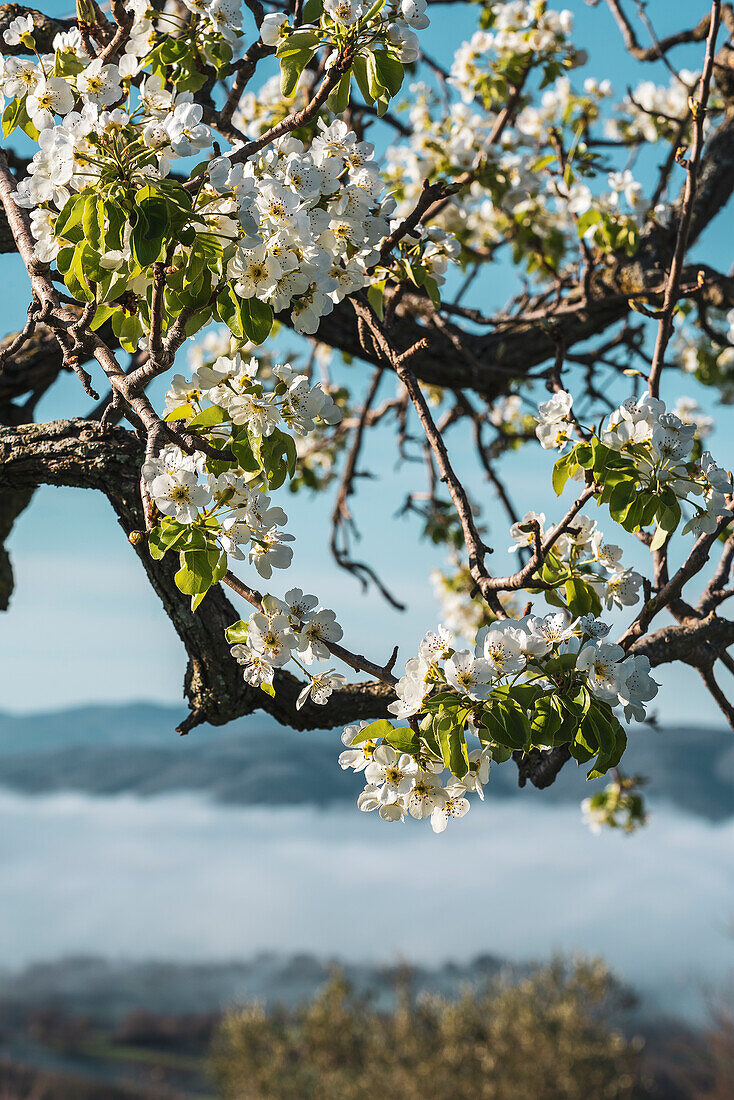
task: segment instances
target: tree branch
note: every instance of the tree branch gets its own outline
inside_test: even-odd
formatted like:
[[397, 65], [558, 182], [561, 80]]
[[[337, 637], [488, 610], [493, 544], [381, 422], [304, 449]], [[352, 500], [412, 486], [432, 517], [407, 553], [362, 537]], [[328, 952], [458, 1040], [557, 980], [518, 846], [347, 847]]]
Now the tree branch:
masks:
[[325, 707], [308, 703], [298, 712], [294, 702], [304, 684], [285, 670], [276, 670], [276, 695], [274, 699], [244, 682], [241, 668], [232, 657], [223, 631], [239, 617], [219, 586], [212, 587], [195, 614], [190, 611], [190, 600], [174, 585], [177, 559], [152, 560], [144, 539], [137, 537], [145, 525], [138, 489], [139, 472], [144, 449], [133, 433], [117, 428], [104, 430], [99, 424], [78, 419], [0, 429], [0, 487], [5, 491], [28, 491], [43, 483], [100, 490], [109, 500], [126, 535], [133, 534], [134, 550], [190, 658], [184, 686], [191, 711], [183, 732], [204, 721], [219, 725], [262, 708], [283, 724], [299, 729], [334, 727], [359, 718], [386, 716], [386, 704], [395, 697], [389, 684], [376, 682], [350, 684], [336, 690]]

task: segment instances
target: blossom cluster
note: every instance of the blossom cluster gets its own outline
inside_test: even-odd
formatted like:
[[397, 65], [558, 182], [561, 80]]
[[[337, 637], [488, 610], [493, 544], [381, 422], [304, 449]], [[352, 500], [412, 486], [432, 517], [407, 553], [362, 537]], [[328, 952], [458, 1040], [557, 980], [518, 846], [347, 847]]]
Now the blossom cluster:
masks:
[[209, 164], [209, 181], [221, 200], [219, 211], [236, 219], [244, 232], [227, 272], [236, 294], [245, 299], [256, 297], [271, 304], [275, 312], [291, 307], [295, 331], [311, 334], [316, 331], [320, 317], [331, 312], [335, 304], [369, 282], [368, 269], [378, 257], [377, 245], [387, 234], [394, 201], [385, 199], [372, 144], [359, 140], [341, 119], [327, 125], [322, 119], [308, 150], [300, 140], [290, 134], [242, 165], [222, 156]]
[[[619, 546], [605, 543], [603, 534], [595, 521], [582, 514], [577, 514], [569, 526], [556, 540], [552, 548], [553, 567], [559, 574], [559, 586], [570, 575], [582, 577], [594, 588], [607, 610], [633, 605], [639, 601], [639, 591], [644, 579], [634, 569], [624, 566], [622, 559], [623, 551]], [[546, 533], [546, 514], [529, 511], [509, 529], [514, 544], [509, 548], [511, 552], [524, 548], [532, 551], [536, 529], [542, 541]]]
[[425, 701], [438, 685], [446, 686], [475, 702], [486, 701], [497, 686], [516, 682], [518, 678], [543, 675], [543, 660], [553, 652], [557, 655], [576, 654], [575, 668], [588, 672], [589, 687], [594, 695], [606, 702], [624, 707], [625, 717], [643, 721], [646, 704], [658, 691], [649, 674], [650, 665], [647, 657], [625, 656], [622, 647], [602, 641], [609, 631], [608, 625], [590, 615], [573, 621], [562, 611], [541, 617], [530, 615], [514, 620], [500, 620], [479, 630], [473, 650], [452, 650], [452, 636], [443, 628], [427, 634], [421, 643], [417, 656], [409, 659], [403, 676], [396, 685], [397, 700], [387, 706], [390, 713], [401, 719], [413, 717], [423, 711]]
[[667, 85], [657, 85], [654, 81], [648, 80], [639, 83], [634, 90], [627, 93], [617, 108], [618, 117], [607, 119], [605, 126], [606, 136], [611, 139], [631, 142], [640, 141], [655, 143], [659, 140], [680, 140], [679, 130], [689, 115], [688, 99], [694, 91], [700, 75], [687, 69], [682, 69], [674, 74]]
[[[586, 176], [593, 177], [598, 168], [577, 151], [573, 173], [558, 166], [555, 145], [559, 134], [568, 135], [568, 143], [577, 146], [580, 137], [600, 116], [600, 103], [612, 93], [608, 83], [586, 79], [583, 93], [575, 93], [568, 78], [562, 75], [541, 95], [539, 107], [529, 105], [520, 111], [513, 128], [506, 128], [497, 144], [489, 140], [498, 118], [492, 110], [482, 110], [476, 87], [466, 102], [453, 103], [448, 113], [440, 97], [425, 84], [412, 84], [409, 107], [410, 137], [388, 149], [386, 176], [398, 202], [398, 212], [404, 216], [416, 202], [424, 180], [451, 179], [467, 171], [474, 179], [440, 215], [437, 221], [460, 241], [469, 255], [487, 253], [512, 241], [514, 262], [527, 262], [539, 275], [577, 255], [579, 236], [604, 253], [623, 247], [632, 252], [647, 214], [642, 188], [628, 170], [607, 173], [607, 190], [592, 189]], [[544, 256], [542, 265], [533, 257]], [[578, 161], [584, 177], [575, 168]]]
[[[55, 37], [53, 53], [35, 59], [3, 57], [0, 87], [15, 103], [9, 126], [22, 128], [40, 144], [15, 192], [16, 202], [30, 209], [38, 259], [57, 262], [72, 295], [87, 301], [88, 285], [109, 314], [118, 312], [122, 294], [135, 294], [141, 309], [114, 320], [115, 334], [130, 351], [149, 329], [144, 301], [151, 282], [150, 265], [170, 243], [167, 260], [196, 284], [202, 255], [210, 271], [244, 302], [259, 301], [266, 305], [245, 335], [264, 334], [273, 312], [289, 309], [295, 331], [313, 335], [322, 317], [347, 295], [368, 285], [396, 203], [385, 195], [372, 144], [358, 139], [342, 120], [321, 112], [317, 131], [285, 136], [246, 160], [237, 155], [240, 145], [208, 162], [201, 187], [168, 184], [172, 164], [182, 158], [219, 151], [194, 94], [207, 78], [202, 69], [202, 58], [218, 73], [230, 62], [241, 35], [240, 0], [187, 0], [191, 15], [183, 18], [149, 9], [144, 0], [129, 5], [134, 22], [121, 55], [88, 59], [78, 30]], [[319, 47], [357, 52], [374, 60], [369, 94], [386, 103], [402, 81], [402, 64], [418, 57], [415, 30], [427, 26], [426, 0], [402, 0], [397, 7], [364, 9], [352, 0], [328, 1], [319, 25], [291, 26], [285, 15], [269, 14], [262, 25], [263, 43], [288, 46], [281, 60], [283, 74], [297, 56], [301, 70]], [[199, 311], [198, 324], [205, 323], [213, 308], [237, 332], [242, 307], [214, 304], [210, 274], [193, 295], [183, 286], [184, 306]], [[439, 285], [452, 251], [444, 230], [430, 229], [417, 268]], [[98, 198], [98, 231], [85, 241], [77, 230], [82, 210], [69, 202], [81, 193]], [[6, 32], [8, 43], [34, 48], [32, 17], [20, 17]], [[302, 73], [282, 97], [285, 113], [294, 109], [288, 102]], [[238, 118], [244, 131], [251, 129], [243, 101]], [[147, 186], [152, 205], [140, 210], [141, 189]], [[148, 248], [136, 244], [135, 226], [140, 238], [149, 238]], [[155, 224], [161, 233], [146, 234], [146, 223]]]
[[583, 818], [592, 833], [599, 835], [604, 828], [620, 829], [629, 834], [636, 831], [647, 823], [648, 817], [641, 794], [635, 788], [643, 781], [639, 777], [625, 778], [617, 777], [613, 782], [582, 801], [581, 806]]
[[[644, 393], [641, 397], [628, 399], [611, 414], [599, 437], [607, 449], [629, 459], [638, 485], [652, 494], [668, 493], [692, 506], [694, 513], [683, 528], [683, 533], [691, 531], [697, 535], [714, 531], [719, 519], [727, 510], [727, 500], [732, 491], [732, 474], [718, 466], [708, 450], [696, 458], [694, 449], [699, 432], [693, 416], [684, 421], [676, 412], [668, 412], [664, 401]], [[540, 406], [536, 432], [543, 448], [562, 449], [570, 442], [576, 427], [572, 414], [572, 395], [562, 390]], [[582, 468], [570, 476], [582, 476]]]
[[[228, 557], [241, 560], [247, 557], [263, 578], [270, 579], [273, 568], [284, 569], [291, 565], [293, 536], [280, 529], [288, 522], [283, 508], [272, 505], [267, 489], [271, 482], [261, 465], [262, 448], [277, 435], [286, 450], [290, 437], [281, 432], [281, 425], [303, 437], [320, 423], [336, 424], [342, 416], [330, 395], [318, 383], [312, 387], [307, 377], [286, 364], [271, 366], [273, 389], [267, 390], [258, 378], [259, 361], [254, 357], [246, 360], [238, 353], [233, 356], [220, 356], [212, 364], [203, 363], [190, 379], [175, 375], [165, 399], [169, 419], [181, 419], [195, 425], [197, 416], [206, 421], [209, 445], [217, 447], [213, 463], [221, 450], [224, 469], [212, 468], [211, 452], [186, 455], [175, 445], [168, 445], [144, 464], [142, 472], [153, 502], [161, 514], [182, 525], [200, 524]], [[237, 465], [242, 459], [248, 468]]]
[[[318, 42], [338, 46], [346, 41], [353, 45], [359, 42], [361, 35], [371, 41], [382, 40], [393, 49], [403, 64], [415, 62], [419, 55], [418, 39], [415, 32], [430, 26], [430, 20], [427, 14], [427, 0], [399, 0], [395, 5], [364, 5], [357, 0], [324, 0], [323, 15], [318, 28]], [[302, 24], [296, 31], [288, 14], [276, 12], [265, 15], [260, 28], [262, 41], [267, 45], [280, 47], [295, 33], [296, 42], [317, 30], [313, 24]]]
[[330, 643], [337, 643], [344, 635], [333, 611], [319, 606], [318, 598], [294, 587], [286, 592], [283, 600], [268, 594], [262, 600], [262, 610], [253, 613], [246, 622], [240, 621], [227, 630], [228, 640], [233, 642], [231, 653], [242, 667], [245, 681], [272, 693], [275, 669], [280, 668], [292, 660], [309, 678], [296, 701], [296, 708], [300, 710], [309, 698], [317, 705], [325, 705], [335, 688], [344, 682], [344, 677], [331, 669], [313, 675], [303, 666], [328, 660]]
[[387, 743], [378, 743], [374, 739], [361, 740], [362, 731], [371, 724], [364, 721], [345, 727], [342, 738], [345, 749], [338, 757], [342, 769], [351, 769], [356, 773], [363, 773], [366, 783], [356, 802], [361, 812], [378, 811], [380, 819], [391, 822], [404, 821], [407, 814], [418, 820], [429, 820], [434, 833], [439, 833], [445, 830], [450, 819], [463, 817], [471, 807], [466, 795], [471, 792], [484, 800], [484, 787], [489, 779], [492, 752], [490, 748], [482, 747], [472, 750], [468, 758], [468, 771], [462, 780], [458, 780], [448, 772], [440, 758], [427, 753], [418, 758], [408, 753], [398, 751]]
[[[573, 621], [564, 611], [549, 615], [498, 621], [479, 630], [474, 650], [455, 650], [452, 635], [443, 626], [426, 634], [396, 687], [397, 700], [387, 708], [398, 719], [408, 719], [412, 729], [392, 730], [388, 722], [362, 723], [346, 727], [342, 740], [346, 747], [339, 760], [341, 766], [364, 774], [366, 786], [357, 803], [362, 811], [378, 810], [384, 821], [403, 821], [407, 814], [418, 819], [429, 818], [435, 831], [442, 831], [450, 818], [463, 816], [469, 808], [467, 794], [475, 791], [482, 799], [491, 761], [509, 757], [503, 713], [498, 727], [486, 717], [496, 699], [513, 706], [529, 730], [528, 736], [547, 746], [547, 735], [528, 725], [531, 715], [545, 715], [556, 703], [560, 714], [564, 705], [552, 694], [571, 684], [574, 692], [586, 693], [586, 713], [596, 704], [623, 708], [626, 718], [644, 719], [646, 705], [658, 691], [647, 656], [626, 655], [622, 647], [605, 641], [609, 626], [590, 615]], [[465, 732], [478, 738], [480, 746], [469, 752], [464, 744]], [[444, 736], [459, 744], [458, 768], [451, 743], [445, 752]], [[431, 736], [432, 722], [438, 722], [438, 737]]]
[[554, 62], [560, 67], [569, 67], [580, 63], [584, 59], [569, 41], [573, 28], [573, 15], [569, 10], [555, 11], [542, 4], [520, 0], [507, 0], [499, 5], [492, 5], [490, 29], [478, 31], [456, 51], [452, 66], [450, 79], [465, 103], [471, 103], [478, 94], [488, 106], [496, 103], [497, 79], [509, 67], [510, 58], [517, 68], [536, 66], [544, 68]]

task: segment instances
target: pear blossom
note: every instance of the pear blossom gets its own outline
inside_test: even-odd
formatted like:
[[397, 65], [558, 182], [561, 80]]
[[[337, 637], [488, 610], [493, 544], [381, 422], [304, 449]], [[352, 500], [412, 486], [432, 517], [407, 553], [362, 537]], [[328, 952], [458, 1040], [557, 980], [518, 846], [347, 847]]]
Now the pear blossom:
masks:
[[32, 36], [34, 31], [34, 21], [32, 15], [23, 15], [13, 18], [3, 34], [4, 41], [11, 46], [20, 45], [26, 36]]
[[496, 670], [489, 661], [482, 658], [477, 658], [468, 650], [456, 652], [446, 661], [445, 668], [446, 679], [459, 693], [465, 695], [474, 700], [483, 700], [489, 696], [491, 689], [491, 683], [496, 677]]
[[245, 644], [237, 644], [231, 647], [231, 652], [239, 664], [243, 665], [243, 675], [246, 682], [255, 688], [265, 683], [272, 687], [274, 676], [274, 667], [269, 662], [264, 654]]
[[606, 580], [602, 593], [602, 597], [607, 608], [610, 609], [614, 606], [621, 607], [634, 605], [639, 599], [639, 589], [643, 582], [642, 575], [631, 569], [625, 569], [612, 573]]
[[330, 15], [333, 20], [343, 25], [348, 26], [356, 22], [362, 14], [362, 5], [351, 0], [324, 0], [324, 10], [326, 14]]
[[357, 801], [358, 809], [362, 812], [371, 812], [377, 810], [379, 815], [382, 820], [393, 822], [404, 820], [406, 810], [404, 802], [399, 796], [386, 801], [381, 798], [382, 789], [368, 784], [360, 794]]
[[280, 263], [268, 250], [264, 243], [249, 249], [240, 249], [230, 264], [229, 273], [235, 280], [235, 292], [243, 298], [263, 297], [274, 289], [283, 271]]
[[477, 637], [476, 647], [477, 653], [482, 653], [496, 676], [511, 675], [520, 671], [525, 667], [526, 661], [516, 634], [509, 629], [498, 626], [492, 626], [481, 630]]
[[349, 768], [356, 772], [364, 771], [373, 758], [378, 744], [373, 740], [365, 740], [353, 746], [355, 740], [367, 726], [371, 724], [371, 720], [362, 720], [359, 722], [345, 727], [341, 738], [342, 742], [347, 748], [339, 755], [338, 762], [343, 771]]
[[617, 703], [620, 683], [619, 679], [620, 671], [618, 666], [624, 655], [623, 647], [605, 642], [592, 642], [583, 647], [577, 656], [576, 668], [587, 671], [589, 685], [594, 694], [605, 701]]
[[509, 548], [510, 552], [526, 547], [532, 548], [535, 544], [535, 535], [533, 530], [529, 525], [536, 522], [539, 526], [540, 538], [543, 539], [546, 518], [544, 513], [537, 513], [531, 510], [524, 515], [520, 521], [512, 524], [510, 532], [514, 545]]
[[412, 757], [405, 753], [399, 753], [390, 745], [382, 744], [375, 751], [372, 760], [365, 769], [365, 777], [367, 784], [379, 789], [378, 798], [383, 802], [393, 801], [398, 798], [404, 798], [412, 789], [414, 780], [418, 771], [418, 765]]
[[261, 613], [256, 613], [249, 619], [248, 640], [250, 647], [263, 655], [271, 665], [278, 667], [286, 664], [290, 659], [293, 651], [296, 647], [296, 640], [291, 632], [288, 618], [284, 614], [279, 614], [269, 617]]
[[650, 661], [646, 655], [631, 655], [624, 660], [619, 667], [618, 674], [619, 680], [618, 695], [619, 701], [624, 707], [625, 717], [629, 720], [633, 717], [639, 721], [643, 721], [645, 717], [645, 703], [649, 702], [657, 693], [659, 685], [650, 674]]
[[115, 65], [105, 64], [98, 58], [91, 61], [79, 75], [77, 79], [77, 89], [86, 101], [101, 108], [110, 106], [122, 98], [123, 92], [119, 77], [119, 68]]
[[480, 800], [484, 800], [484, 787], [489, 780], [492, 757], [491, 749], [484, 747], [478, 749], [473, 749], [468, 755], [469, 770], [461, 780], [461, 784], [466, 791], [476, 793]]
[[573, 402], [572, 395], [562, 390], [556, 393], [546, 402], [539, 405], [539, 413], [536, 434], [541, 444], [544, 449], [562, 449], [571, 438], [573, 430], [573, 422], [571, 416], [571, 409]]
[[210, 494], [207, 487], [199, 483], [196, 473], [186, 469], [180, 469], [158, 474], [152, 481], [150, 487], [151, 495], [156, 506], [164, 515], [171, 516], [181, 523], [192, 523], [210, 500]]
[[450, 818], [462, 818], [470, 809], [470, 802], [464, 797], [465, 789], [462, 784], [451, 784], [445, 790], [445, 799], [442, 804], [434, 806], [430, 816], [431, 827], [434, 833], [440, 833], [446, 830]]
[[275, 526], [270, 529], [253, 536], [249, 551], [249, 559], [263, 578], [270, 579], [274, 568], [285, 569], [290, 566], [294, 551], [284, 543], [292, 541], [294, 537], [284, 532], [279, 532]]
[[233, 423], [237, 425], [246, 425], [253, 435], [266, 437], [270, 436], [281, 421], [281, 412], [277, 405], [269, 399], [257, 398], [251, 393], [245, 393], [238, 395], [233, 395], [228, 403], [228, 411]]
[[314, 660], [327, 660], [331, 652], [327, 643], [338, 642], [343, 636], [342, 628], [336, 621], [335, 613], [327, 609], [323, 609], [310, 616], [304, 625], [298, 636], [298, 647], [299, 655], [307, 664], [311, 664]]
[[206, 148], [211, 145], [211, 133], [208, 127], [201, 122], [203, 111], [201, 104], [189, 103], [182, 103], [177, 105], [166, 123], [166, 130], [173, 150], [177, 156], [184, 157], [190, 155]]
[[315, 595], [307, 595], [299, 588], [292, 588], [285, 593], [284, 600], [292, 627], [297, 626], [313, 618], [319, 601]]
[[444, 806], [447, 800], [447, 795], [441, 785], [439, 777], [425, 770], [420, 770], [415, 778], [414, 783], [407, 797], [407, 808], [411, 816], [419, 820], [430, 817], [435, 809]]
[[277, 46], [284, 35], [284, 29], [288, 24], [288, 17], [282, 13], [268, 13], [264, 17], [260, 26], [260, 36], [264, 44], [270, 46]]
[[54, 127], [54, 115], [67, 115], [72, 111], [74, 104], [74, 95], [67, 81], [58, 77], [47, 77], [38, 81], [26, 100], [26, 107], [29, 117], [39, 131]]
[[296, 709], [300, 710], [310, 697], [313, 703], [320, 705], [325, 705], [333, 692], [345, 681], [345, 677], [331, 670], [327, 671], [311, 678], [300, 693], [296, 701]]

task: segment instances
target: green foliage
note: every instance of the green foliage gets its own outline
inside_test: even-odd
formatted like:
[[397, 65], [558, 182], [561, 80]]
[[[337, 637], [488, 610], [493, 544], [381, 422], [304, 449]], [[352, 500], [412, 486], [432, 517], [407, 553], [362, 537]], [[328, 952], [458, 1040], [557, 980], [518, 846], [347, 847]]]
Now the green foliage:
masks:
[[668, 485], [654, 481], [642, 482], [634, 459], [647, 456], [643, 445], [631, 445], [623, 453], [608, 447], [595, 436], [590, 441], [577, 443], [555, 462], [552, 478], [556, 495], [561, 495], [569, 478], [582, 469], [600, 488], [598, 504], [607, 504], [611, 518], [629, 532], [634, 533], [655, 523], [657, 527], [652, 546], [656, 550], [677, 528], [681, 519], [681, 509], [674, 490]]
[[205, 520], [195, 525], [184, 525], [166, 516], [149, 534], [148, 545], [151, 557], [159, 561], [170, 550], [178, 551], [179, 558], [179, 568], [175, 575], [175, 582], [180, 591], [192, 597], [192, 610], [196, 609], [211, 586], [221, 580], [227, 570], [227, 557], [217, 544], [214, 531], [207, 529]]
[[584, 682], [585, 676], [575, 672], [575, 654], [566, 654], [546, 662], [544, 671], [557, 681], [552, 690], [548, 690], [544, 677], [534, 682], [504, 684], [494, 688], [486, 701], [475, 702], [452, 691], [441, 691], [426, 698], [423, 704], [424, 717], [420, 721], [420, 743], [409, 736], [412, 731], [394, 729], [390, 721], [380, 718], [357, 734], [354, 744], [382, 739], [402, 751], [410, 752], [420, 760], [426, 756], [439, 758], [458, 780], [464, 778], [469, 768], [467, 743], [468, 721], [472, 718], [480, 743], [491, 750], [495, 763], [507, 759], [514, 751], [527, 752], [567, 745], [579, 765], [595, 760], [587, 778], [596, 779], [618, 764], [626, 747], [626, 733], [609, 705], [592, 695]]
[[237, 295], [231, 285], [227, 285], [217, 297], [216, 306], [217, 315], [228, 327], [236, 338], [249, 340], [257, 345], [263, 343], [270, 334], [274, 319], [272, 307], [256, 298], [245, 300]]

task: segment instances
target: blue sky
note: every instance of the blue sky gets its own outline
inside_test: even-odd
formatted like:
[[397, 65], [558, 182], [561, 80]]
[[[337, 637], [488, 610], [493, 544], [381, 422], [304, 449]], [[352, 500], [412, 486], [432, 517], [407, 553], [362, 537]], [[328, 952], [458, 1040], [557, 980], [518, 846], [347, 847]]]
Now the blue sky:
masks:
[[[18, 712], [56, 708], [82, 702], [145, 699], [179, 701], [186, 656], [104, 498], [92, 492], [42, 488], [16, 526], [9, 543], [18, 585], [9, 611], [0, 621], [0, 666], [3, 670], [2, 707]], [[331, 499], [283, 494], [292, 532], [297, 536], [294, 565], [283, 582], [271, 585], [276, 594], [294, 583], [317, 593], [325, 604], [335, 609], [344, 625], [346, 644], [380, 661], [399, 643], [402, 662], [411, 654], [424, 630], [434, 625], [439, 614], [427, 583], [428, 572], [444, 560], [441, 550], [415, 542], [416, 525], [395, 515], [408, 491], [423, 487], [420, 466], [395, 467], [395, 449], [390, 432], [376, 431], [368, 443], [363, 465], [380, 476], [361, 482], [353, 510], [365, 537], [358, 549], [410, 606], [403, 616], [392, 610], [373, 592], [363, 596], [357, 583], [331, 563], [326, 547]], [[591, 60], [583, 74], [612, 79], [617, 95], [644, 77], [668, 82], [664, 69], [637, 66], [626, 56], [608, 10], [575, 0], [568, 4], [577, 16], [578, 44], [588, 49]], [[677, 666], [658, 677], [665, 682], [656, 707], [663, 721], [718, 723], [718, 712], [690, 670]], [[535, 448], [528, 448], [504, 470], [520, 508], [544, 509], [551, 519], [563, 507], [554, 500], [549, 480], [550, 458]], [[498, 570], [507, 561], [507, 523], [472, 461], [469, 445], [459, 428], [448, 440], [458, 467], [465, 471], [472, 495], [481, 503]], [[446, 62], [457, 43], [472, 34], [477, 8], [465, 4], [433, 11], [433, 25], [424, 35], [425, 48]], [[17, 256], [0, 257], [4, 293], [0, 307], [0, 325], [8, 332], [22, 323], [28, 299], [27, 278]], [[41, 404], [36, 416], [46, 419], [85, 414], [90, 407], [75, 377], [63, 377]], [[668, 1], [647, 6], [660, 34], [697, 19], [709, 8], [707, 2]], [[498, 263], [474, 289], [474, 300], [486, 313], [504, 304], [509, 280], [507, 267]], [[720, 464], [733, 466], [731, 410], [716, 410], [718, 428], [710, 443]], [[728, 269], [728, 235], [719, 231], [694, 249], [694, 257]], [[710, 408], [710, 395], [696, 384], [675, 375], [668, 380], [668, 398], [684, 391]], [[679, 65], [694, 67], [702, 50], [676, 52]], [[637, 545], [629, 551], [641, 567], [645, 565]], [[364, 377], [363, 367], [347, 368], [352, 378]], [[383, 397], [395, 386], [392, 378], [384, 378]], [[49, 9], [65, 15], [64, 4]]]

